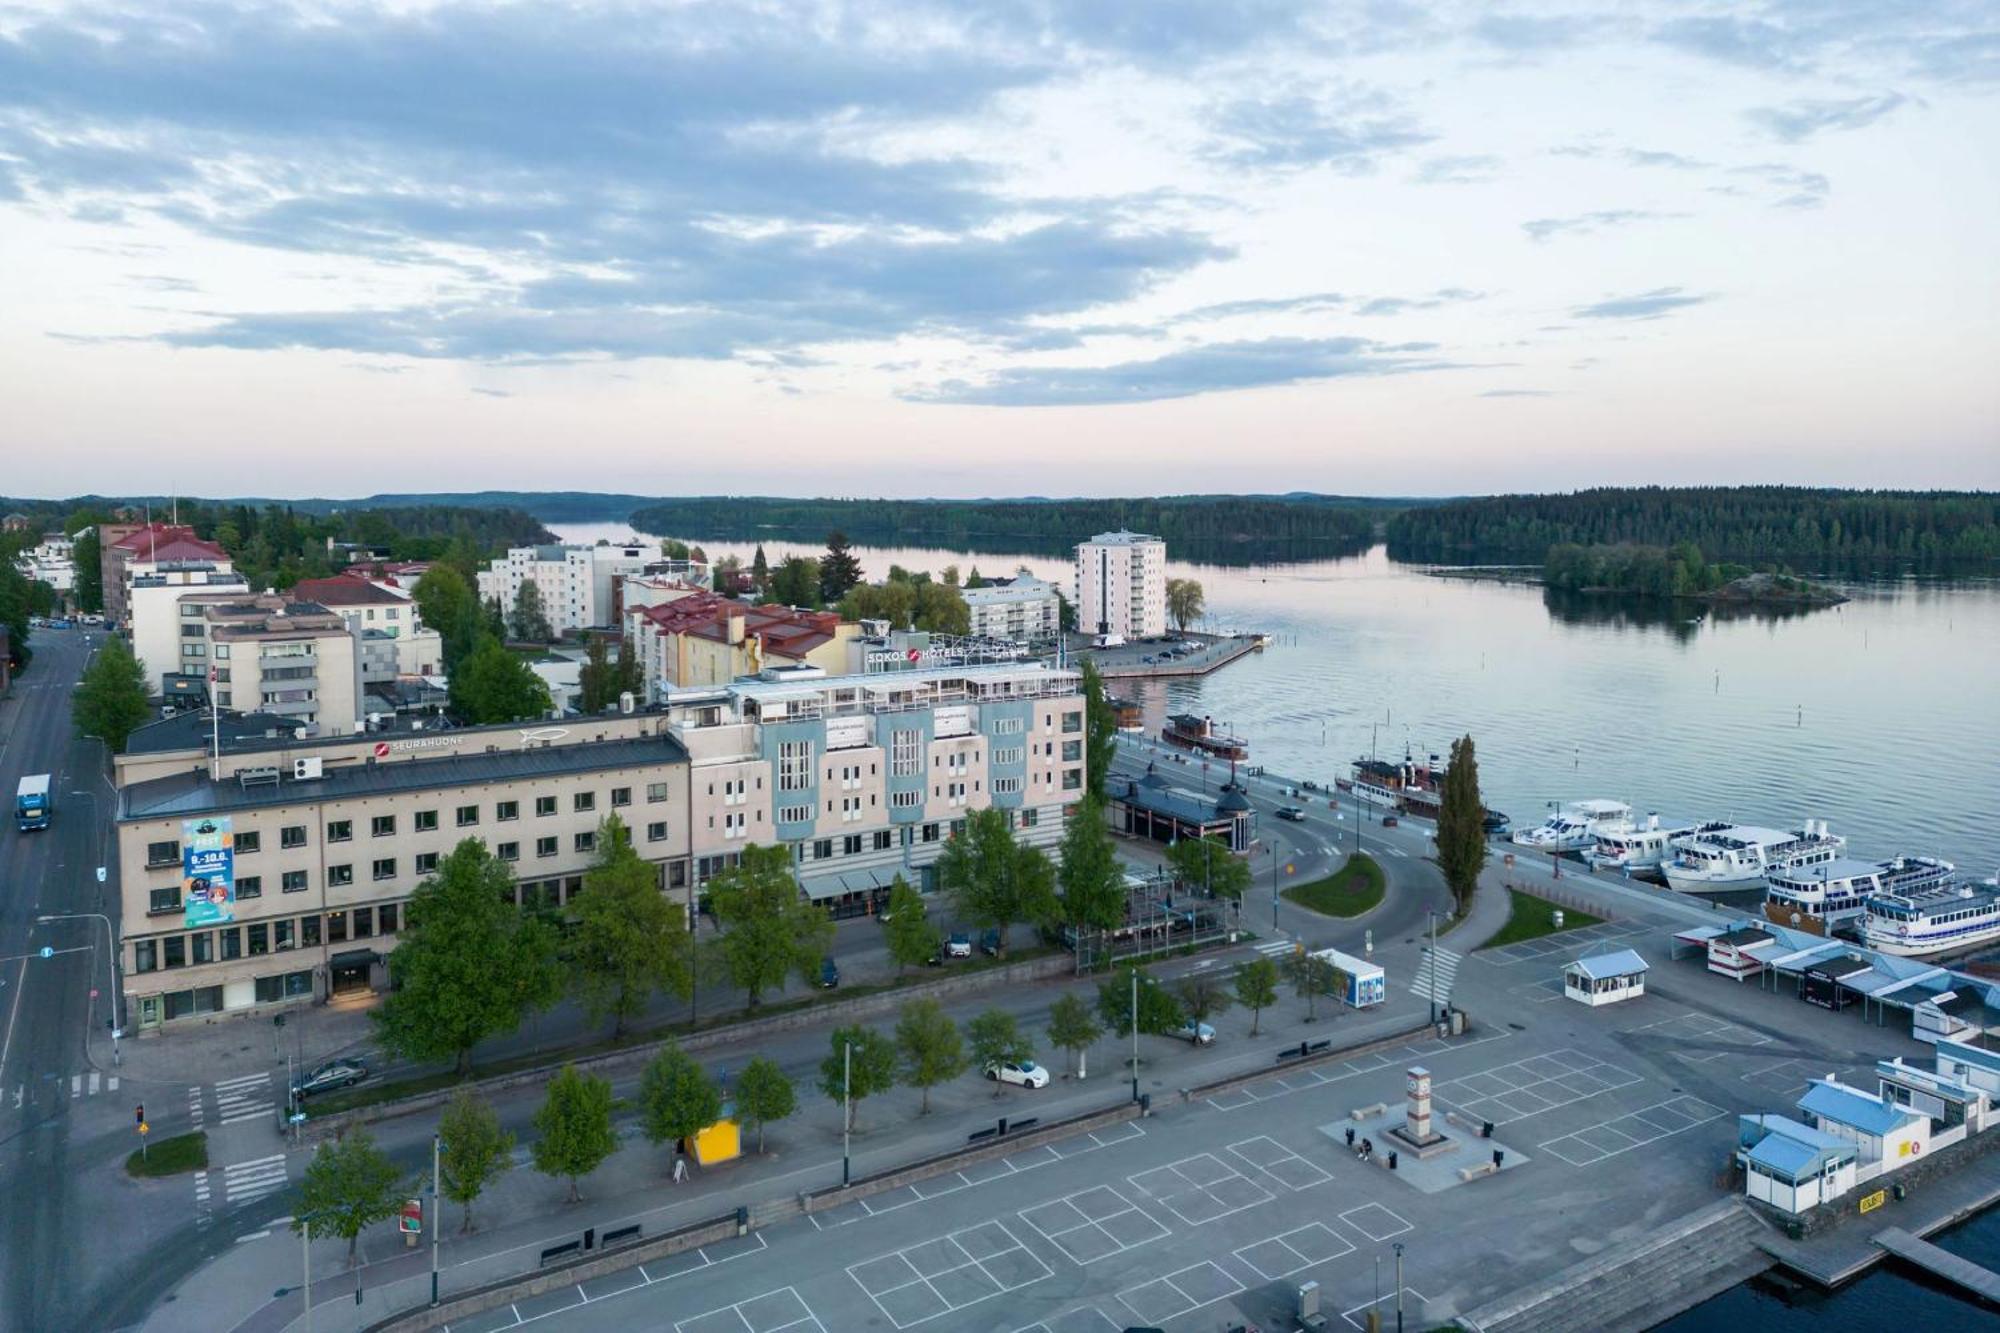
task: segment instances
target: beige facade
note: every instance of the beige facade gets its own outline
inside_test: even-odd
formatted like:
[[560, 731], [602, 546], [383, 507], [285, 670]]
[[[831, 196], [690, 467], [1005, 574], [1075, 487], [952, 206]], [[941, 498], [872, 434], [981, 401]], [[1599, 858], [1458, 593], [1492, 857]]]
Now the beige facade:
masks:
[[1159, 636], [1166, 632], [1166, 550], [1164, 541], [1158, 537], [1121, 530], [1096, 535], [1076, 547], [1077, 628], [1086, 634], [1117, 635], [1132, 640]]

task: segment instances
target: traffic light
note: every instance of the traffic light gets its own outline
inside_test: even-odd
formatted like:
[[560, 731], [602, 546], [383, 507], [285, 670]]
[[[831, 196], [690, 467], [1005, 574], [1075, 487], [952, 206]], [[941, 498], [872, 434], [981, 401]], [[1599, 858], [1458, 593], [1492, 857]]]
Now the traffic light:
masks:
[[145, 1123], [145, 1116], [143, 1104], [138, 1104], [135, 1109], [135, 1123], [141, 1124]]

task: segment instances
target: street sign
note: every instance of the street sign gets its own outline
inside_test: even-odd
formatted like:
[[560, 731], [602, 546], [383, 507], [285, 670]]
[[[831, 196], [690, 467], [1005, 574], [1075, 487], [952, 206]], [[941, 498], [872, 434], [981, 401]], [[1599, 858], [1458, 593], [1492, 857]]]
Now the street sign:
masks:
[[149, 1124], [143, 1121], [138, 1124], [138, 1133], [143, 1136], [149, 1134], [150, 1130]]
[[422, 1203], [420, 1199], [413, 1199], [406, 1202], [401, 1212], [399, 1225], [401, 1231], [407, 1234], [420, 1234], [423, 1228], [422, 1211]]
[[41, 947], [39, 954], [40, 958], [47, 959], [53, 957], [54, 951], [52, 947], [46, 945]]
[[96, 868], [96, 878], [99, 883], [104, 883], [107, 878], [107, 872], [106, 867], [100, 866]]
[[138, 1104], [135, 1108], [135, 1123], [143, 1125], [146, 1121], [143, 1104]]
[[99, 997], [99, 990], [95, 987], [91, 987], [89, 993], [89, 998], [93, 999], [93, 1000]]
[[296, 1124], [304, 1123], [308, 1117], [303, 1111], [295, 1111], [288, 1117], [289, 1123]]

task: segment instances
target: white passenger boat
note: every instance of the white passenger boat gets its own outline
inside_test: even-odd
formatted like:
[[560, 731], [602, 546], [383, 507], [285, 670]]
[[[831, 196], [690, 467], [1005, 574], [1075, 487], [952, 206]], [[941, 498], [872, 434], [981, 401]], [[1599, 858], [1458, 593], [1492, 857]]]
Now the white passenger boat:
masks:
[[1514, 832], [1510, 839], [1515, 845], [1546, 852], [1580, 851], [1594, 846], [1600, 833], [1632, 828], [1631, 807], [1623, 802], [1600, 799], [1593, 799], [1566, 804], [1539, 825]]
[[1780, 925], [1792, 924], [1794, 915], [1829, 927], [1862, 917], [1866, 898], [1877, 893], [1903, 894], [1923, 891], [1949, 881], [1956, 867], [1952, 863], [1933, 857], [1900, 857], [1880, 862], [1837, 857], [1814, 864], [1793, 866], [1767, 872], [1766, 917]]
[[1866, 898], [1861, 933], [1864, 946], [1889, 954], [1920, 957], [1965, 950], [2000, 939], [2000, 888], [1992, 879], [1979, 884], [1956, 882], [1903, 893], [1879, 893]]
[[1682, 893], [1716, 893], [1762, 888], [1771, 870], [1811, 868], [1836, 858], [1845, 846], [1845, 837], [1828, 834], [1825, 822], [1808, 820], [1797, 831], [1740, 825], [1702, 832], [1673, 842], [1674, 854], [1662, 863], [1661, 872], [1670, 887]]
[[1596, 869], [1630, 873], [1654, 871], [1671, 855], [1673, 841], [1709, 831], [1718, 831], [1729, 826], [1721, 821], [1699, 824], [1682, 821], [1663, 821], [1658, 814], [1649, 814], [1644, 824], [1600, 831], [1592, 848], [1584, 854], [1584, 859]]

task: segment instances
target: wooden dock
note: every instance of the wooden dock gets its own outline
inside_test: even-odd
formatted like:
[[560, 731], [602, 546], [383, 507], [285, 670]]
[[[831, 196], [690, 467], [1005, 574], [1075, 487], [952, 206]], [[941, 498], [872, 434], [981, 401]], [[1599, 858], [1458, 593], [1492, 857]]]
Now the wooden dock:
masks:
[[2000, 1275], [1970, 1261], [1950, 1253], [1899, 1228], [1891, 1227], [1872, 1236], [1873, 1243], [1899, 1258], [1990, 1303], [2000, 1304]]

